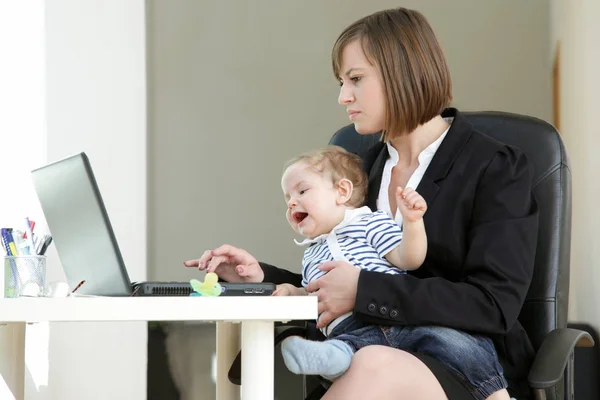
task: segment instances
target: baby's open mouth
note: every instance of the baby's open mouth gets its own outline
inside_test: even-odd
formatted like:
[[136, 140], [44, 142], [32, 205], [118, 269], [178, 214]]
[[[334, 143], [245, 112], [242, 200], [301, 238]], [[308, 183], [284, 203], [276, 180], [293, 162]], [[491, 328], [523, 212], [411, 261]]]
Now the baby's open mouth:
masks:
[[301, 212], [294, 212], [293, 214], [293, 218], [296, 223], [298, 224], [302, 222], [308, 215], [307, 213]]

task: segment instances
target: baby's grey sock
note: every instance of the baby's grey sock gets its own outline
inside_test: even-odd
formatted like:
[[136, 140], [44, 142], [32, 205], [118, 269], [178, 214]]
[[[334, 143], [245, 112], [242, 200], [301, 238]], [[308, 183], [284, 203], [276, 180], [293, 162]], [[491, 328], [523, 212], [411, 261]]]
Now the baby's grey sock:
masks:
[[343, 341], [333, 339], [321, 342], [315, 341], [310, 341], [297, 336], [291, 336], [283, 341], [281, 346], [283, 358], [286, 365], [290, 371], [296, 374], [313, 375], [320, 375], [327, 379], [333, 379], [339, 377], [349, 368], [353, 354], [354, 353], [351, 347]]

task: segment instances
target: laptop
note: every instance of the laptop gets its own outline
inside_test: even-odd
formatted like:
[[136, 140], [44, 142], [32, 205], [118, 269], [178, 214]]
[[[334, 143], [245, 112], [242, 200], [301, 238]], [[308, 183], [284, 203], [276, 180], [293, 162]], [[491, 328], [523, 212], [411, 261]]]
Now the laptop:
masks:
[[[193, 290], [188, 282], [131, 282], [116, 239], [89, 160], [86, 154], [82, 152], [31, 171], [33, 183], [65, 273], [70, 288], [74, 290], [82, 281], [86, 282], [77, 290], [78, 294], [106, 296], [189, 296]], [[221, 282], [223, 296], [260, 296], [271, 295], [275, 289], [275, 285], [271, 283], [231, 283]]]

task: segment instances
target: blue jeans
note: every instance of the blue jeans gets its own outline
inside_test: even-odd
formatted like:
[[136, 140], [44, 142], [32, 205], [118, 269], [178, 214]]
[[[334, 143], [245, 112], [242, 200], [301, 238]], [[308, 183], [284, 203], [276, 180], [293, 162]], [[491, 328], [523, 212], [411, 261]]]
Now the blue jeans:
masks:
[[328, 338], [343, 341], [356, 351], [363, 347], [371, 345], [383, 345], [410, 352], [426, 354], [437, 359], [456, 372], [475, 399], [485, 399], [493, 393], [508, 386], [494, 346], [490, 338], [478, 335], [472, 335], [459, 330], [436, 326], [409, 326], [389, 327], [365, 325], [351, 316], [335, 327]]

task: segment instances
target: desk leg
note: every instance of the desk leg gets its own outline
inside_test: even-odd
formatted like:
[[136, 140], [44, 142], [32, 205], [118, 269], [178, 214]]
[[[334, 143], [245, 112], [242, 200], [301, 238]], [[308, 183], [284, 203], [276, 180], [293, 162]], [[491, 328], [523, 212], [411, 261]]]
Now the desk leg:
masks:
[[242, 400], [274, 400], [274, 321], [242, 321], [242, 350], [243, 350], [241, 375], [242, 383]]
[[13, 399], [20, 400], [24, 398], [25, 366], [25, 323], [9, 323], [0, 325], [0, 399]]
[[217, 336], [216, 341], [217, 375], [216, 396], [217, 400], [240, 400], [240, 387], [231, 383], [228, 378], [228, 371], [240, 348], [240, 325], [228, 322], [217, 322], [216, 331]]

